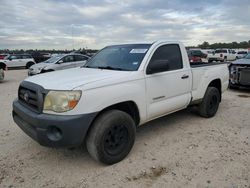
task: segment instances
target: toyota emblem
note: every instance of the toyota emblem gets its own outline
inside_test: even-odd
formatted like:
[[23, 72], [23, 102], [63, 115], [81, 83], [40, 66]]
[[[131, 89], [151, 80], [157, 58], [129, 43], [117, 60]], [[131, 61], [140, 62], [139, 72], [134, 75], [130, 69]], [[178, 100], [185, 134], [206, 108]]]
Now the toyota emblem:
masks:
[[25, 93], [24, 95], [24, 99], [27, 103], [29, 99], [29, 94], [27, 93]]

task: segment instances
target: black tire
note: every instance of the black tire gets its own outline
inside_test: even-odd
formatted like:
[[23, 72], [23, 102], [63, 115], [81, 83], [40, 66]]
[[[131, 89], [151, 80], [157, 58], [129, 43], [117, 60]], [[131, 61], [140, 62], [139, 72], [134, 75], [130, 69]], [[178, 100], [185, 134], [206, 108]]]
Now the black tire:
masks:
[[52, 69], [48, 69], [50, 70], [42, 70], [41, 73], [46, 73], [56, 71]]
[[33, 64], [34, 66], [34, 62], [28, 62], [26, 65], [26, 69], [29, 69]]
[[229, 88], [232, 89], [239, 89], [239, 86], [233, 85], [229, 80]]
[[122, 111], [116, 110], [111, 110], [103, 113], [96, 119], [87, 136], [86, 145], [87, 145], [87, 149], [91, 156], [96, 160], [105, 164], [111, 165], [120, 161], [126, 157], [132, 148], [134, 144], [136, 129], [135, 123], [131, 117], [131, 116], [126, 113]]
[[214, 87], [208, 87], [206, 91], [205, 95], [200, 105], [199, 106], [199, 112], [200, 116], [207, 118], [213, 117], [216, 113], [218, 109], [221, 97], [221, 95], [218, 89]]

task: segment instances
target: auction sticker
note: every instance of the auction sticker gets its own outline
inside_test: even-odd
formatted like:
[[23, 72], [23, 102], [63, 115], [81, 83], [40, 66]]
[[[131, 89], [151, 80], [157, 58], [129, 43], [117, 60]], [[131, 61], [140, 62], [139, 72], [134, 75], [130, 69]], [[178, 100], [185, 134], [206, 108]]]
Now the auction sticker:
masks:
[[146, 53], [148, 49], [133, 49], [129, 52], [132, 53]]

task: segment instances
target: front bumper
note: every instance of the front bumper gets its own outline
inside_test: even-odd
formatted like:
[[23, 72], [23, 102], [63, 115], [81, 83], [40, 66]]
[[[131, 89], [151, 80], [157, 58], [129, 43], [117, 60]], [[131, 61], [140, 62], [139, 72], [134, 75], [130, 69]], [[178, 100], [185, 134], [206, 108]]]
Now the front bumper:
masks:
[[76, 115], [72, 116], [64, 115], [39, 114], [29, 109], [24, 107], [17, 99], [13, 103], [13, 118], [16, 124], [28, 135], [35, 140], [40, 144], [44, 146], [53, 147], [72, 147], [81, 145], [84, 141], [85, 137], [90, 126], [97, 113], [86, 114], [82, 115]]
[[31, 76], [39, 74], [40, 72], [32, 70], [29, 70], [28, 72], [28, 76]]

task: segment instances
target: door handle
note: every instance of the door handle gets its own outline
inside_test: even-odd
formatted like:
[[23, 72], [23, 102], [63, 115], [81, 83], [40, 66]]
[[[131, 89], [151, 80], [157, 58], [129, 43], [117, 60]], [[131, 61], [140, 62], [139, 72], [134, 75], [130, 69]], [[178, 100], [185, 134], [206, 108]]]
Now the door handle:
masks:
[[180, 78], [185, 79], [189, 78], [189, 75], [184, 75]]

